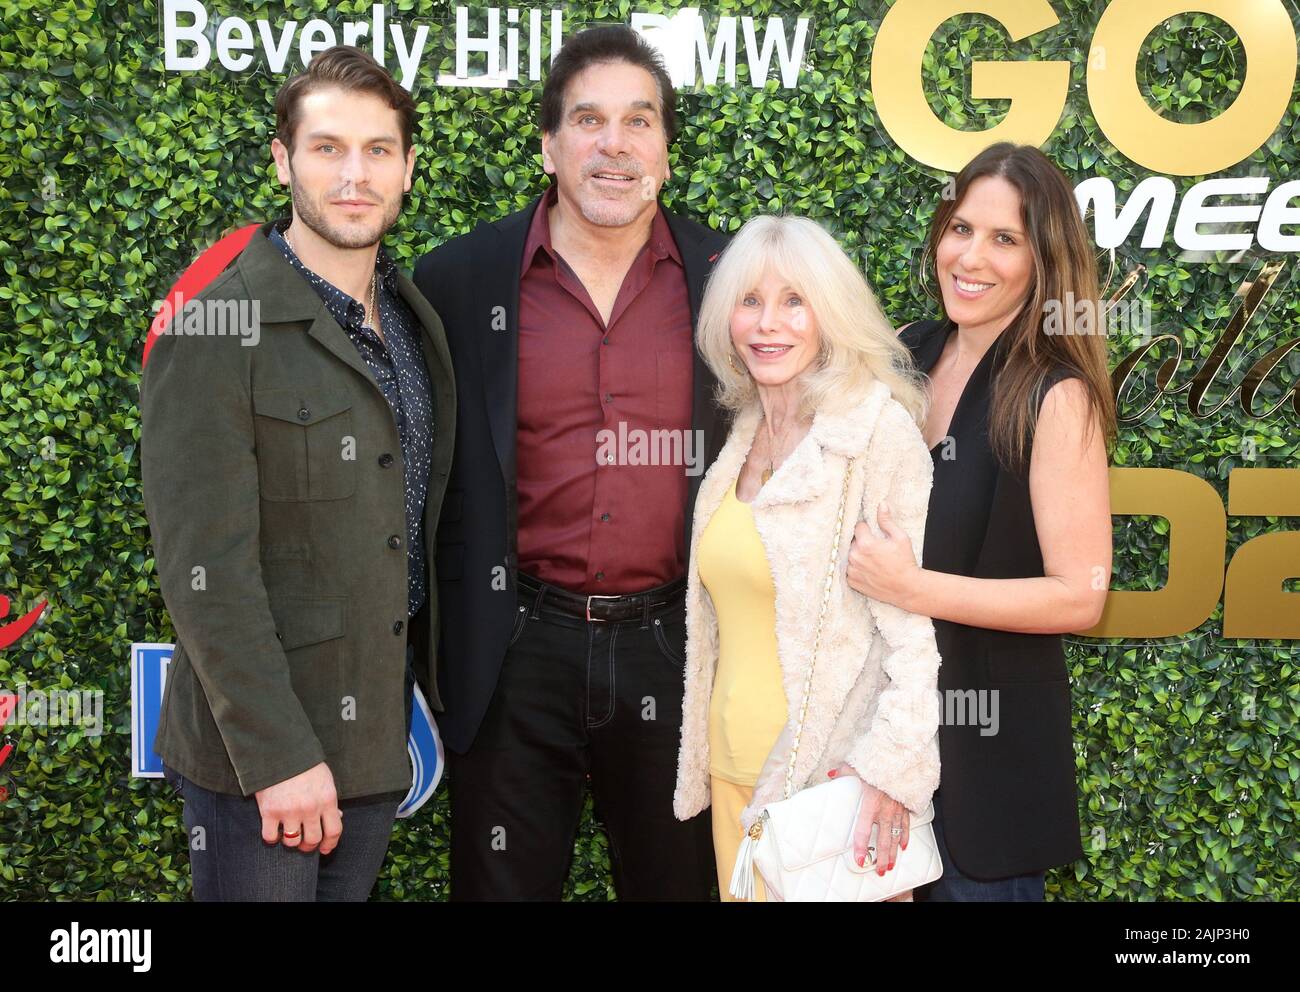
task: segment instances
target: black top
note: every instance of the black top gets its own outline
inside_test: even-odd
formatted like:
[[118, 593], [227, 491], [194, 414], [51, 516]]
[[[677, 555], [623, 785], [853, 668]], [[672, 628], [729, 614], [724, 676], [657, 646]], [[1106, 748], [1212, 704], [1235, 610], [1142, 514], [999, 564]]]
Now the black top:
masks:
[[[1082, 858], [1074, 767], [1070, 694], [1061, 635], [1013, 633], [935, 619], [936, 640], [942, 660], [938, 682], [944, 706], [939, 734], [941, 762], [940, 790], [945, 839], [954, 863], [966, 876], [987, 881], [1042, 870]], [[1023, 471], [1008, 470], [994, 455], [987, 435], [991, 386], [1006, 357], [1006, 334], [987, 350], [971, 374], [954, 411], [948, 435], [932, 449], [934, 476], [923, 548], [923, 564], [926, 569], [981, 578], [1041, 577], [1044, 572], [1029, 493], [1027, 459]], [[917, 321], [900, 334], [921, 371], [930, 372], [956, 326], [948, 321]], [[1061, 367], [1050, 372], [1038, 394], [1038, 405], [1052, 384], [1078, 373]]]

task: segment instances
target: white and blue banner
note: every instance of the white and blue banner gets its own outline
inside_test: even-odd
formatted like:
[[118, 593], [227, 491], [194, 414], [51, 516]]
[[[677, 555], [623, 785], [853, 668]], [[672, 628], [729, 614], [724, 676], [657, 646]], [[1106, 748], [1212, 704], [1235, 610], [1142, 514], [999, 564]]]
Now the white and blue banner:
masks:
[[[162, 778], [162, 760], [153, 748], [174, 644], [149, 642], [132, 644], [130, 657], [132, 734], [132, 776], [137, 777]], [[423, 806], [435, 792], [444, 768], [445, 754], [433, 715], [418, 684], [413, 687], [412, 725], [407, 747], [413, 770], [412, 784], [396, 815], [400, 818], [411, 816]]]

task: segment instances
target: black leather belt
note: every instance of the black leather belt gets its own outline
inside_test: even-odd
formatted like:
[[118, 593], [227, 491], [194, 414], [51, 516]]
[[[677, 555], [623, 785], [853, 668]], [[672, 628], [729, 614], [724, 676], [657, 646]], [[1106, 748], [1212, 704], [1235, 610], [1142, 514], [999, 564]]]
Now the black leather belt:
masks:
[[617, 595], [587, 595], [571, 592], [562, 588], [539, 580], [520, 572], [518, 578], [522, 607], [531, 598], [534, 607], [540, 607], [543, 603], [568, 615], [594, 622], [615, 622], [640, 620], [652, 613], [674, 606], [683, 600], [686, 584], [685, 578], [640, 593]]

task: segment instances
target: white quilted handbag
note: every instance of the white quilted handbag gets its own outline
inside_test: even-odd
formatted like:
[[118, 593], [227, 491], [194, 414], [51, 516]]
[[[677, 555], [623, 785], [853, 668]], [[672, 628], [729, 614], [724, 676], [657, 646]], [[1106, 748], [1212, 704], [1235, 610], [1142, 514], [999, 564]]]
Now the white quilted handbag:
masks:
[[873, 825], [865, 866], [859, 866], [853, 858], [853, 831], [863, 794], [863, 782], [853, 774], [792, 794], [794, 768], [808, 703], [809, 692], [838, 558], [845, 506], [854, 459], [848, 461], [812, 654], [787, 768], [783, 799], [764, 806], [739, 847], [729, 891], [735, 899], [753, 899], [755, 869], [761, 874], [771, 901], [882, 901], [939, 878], [943, 873], [932, 825], [933, 804], [910, 819], [908, 848], [898, 852], [894, 868], [882, 876], [876, 872], [877, 825]]

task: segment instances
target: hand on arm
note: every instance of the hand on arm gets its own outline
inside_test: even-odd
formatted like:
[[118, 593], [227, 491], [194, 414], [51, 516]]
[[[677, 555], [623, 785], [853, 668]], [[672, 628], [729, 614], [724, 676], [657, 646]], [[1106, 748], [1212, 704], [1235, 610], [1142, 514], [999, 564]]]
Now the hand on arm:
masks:
[[1060, 633], [1087, 629], [1099, 620], [1109, 585], [1111, 562], [1111, 527], [1108, 466], [1102, 432], [1096, 426], [1088, 436], [1088, 405], [1081, 380], [1065, 379], [1053, 386], [1044, 397], [1030, 463], [1029, 486], [1034, 519], [1044, 563], [1045, 576], [1010, 579], [971, 578], [920, 568], [906, 553], [906, 544], [892, 529], [887, 512], [878, 517], [887, 539], [856, 541], [850, 565], [849, 584], [864, 594], [931, 617], [978, 627], [1028, 633]]

